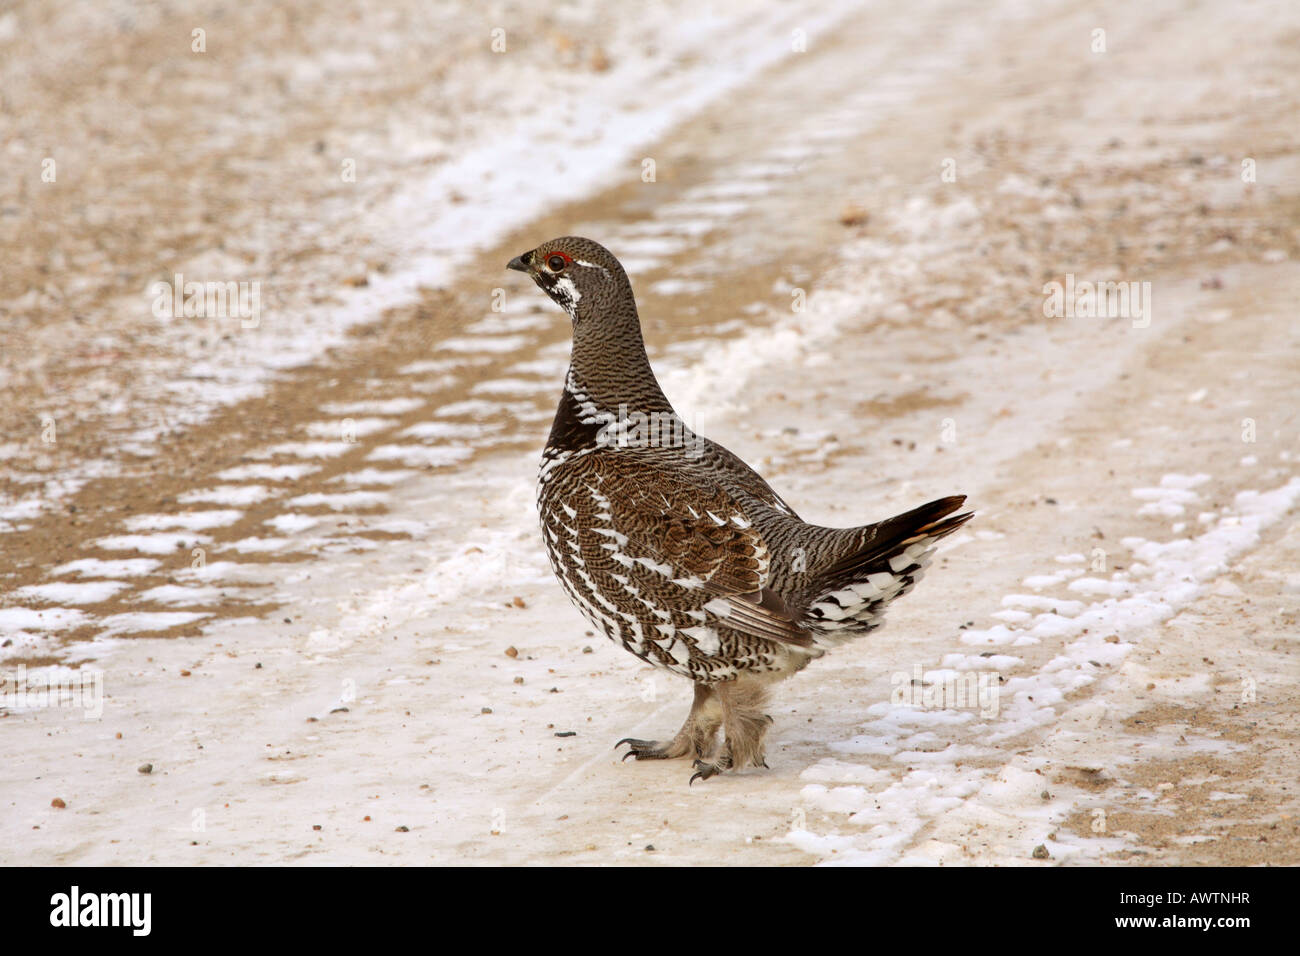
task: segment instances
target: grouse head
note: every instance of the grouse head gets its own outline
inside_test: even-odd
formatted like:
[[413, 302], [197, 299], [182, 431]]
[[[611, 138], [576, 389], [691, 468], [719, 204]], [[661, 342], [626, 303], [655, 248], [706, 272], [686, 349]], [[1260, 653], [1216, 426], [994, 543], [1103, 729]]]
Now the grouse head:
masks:
[[606, 248], [591, 240], [579, 237], [562, 237], [547, 242], [512, 259], [507, 268], [528, 274], [546, 294], [577, 320], [580, 308], [585, 314], [598, 315], [613, 304], [631, 300], [630, 283], [620, 263]]

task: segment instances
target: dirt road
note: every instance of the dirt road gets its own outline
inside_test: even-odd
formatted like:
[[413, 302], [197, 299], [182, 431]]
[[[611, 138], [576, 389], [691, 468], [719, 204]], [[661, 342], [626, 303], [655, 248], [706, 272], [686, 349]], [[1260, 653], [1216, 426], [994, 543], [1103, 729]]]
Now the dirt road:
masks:
[[[93, 392], [51, 389], [67, 373], [48, 346], [67, 325], [20, 324], [22, 349], [6, 351], [6, 505], [0, 506], [0, 620], [10, 673], [102, 676], [102, 715], [11, 702], [1, 723], [11, 769], [0, 789], [5, 861], [103, 863], [513, 863], [1294, 864], [1300, 861], [1297, 615], [1300, 604], [1300, 155], [1294, 118], [1300, 98], [1300, 18], [1281, 5], [1038, 7], [931, 2], [808, 17], [806, 50], [797, 49], [798, 18], [758, 22], [780, 48], [653, 140], [587, 180], [586, 193], [479, 244], [433, 256], [439, 278], [404, 304], [377, 269], [350, 270], [327, 227], [308, 244], [286, 235], [276, 289], [309, 289], [325, 275], [375, 302], [339, 295], [318, 346], [310, 309], [256, 339], [229, 326], [223, 352], [196, 363], [182, 322], [130, 338], [134, 320], [105, 326], [86, 360], [105, 369]], [[515, 253], [566, 232], [598, 238], [628, 265], [664, 390], [691, 424], [750, 460], [809, 521], [846, 525], [880, 518], [941, 494], [966, 492], [979, 515], [878, 635], [818, 662], [780, 688], [767, 770], [687, 786], [685, 764], [620, 765], [613, 741], [671, 731], [689, 702], [687, 689], [589, 634], [551, 577], [537, 539], [531, 479], [568, 354], [564, 317], [502, 266]], [[1048, 316], [1051, 284], [1125, 283], [1126, 308]], [[430, 276], [427, 249], [388, 224], [388, 274]], [[309, 224], [321, 199], [274, 162], [278, 189]], [[953, 682], [982, 676], [991, 695], [975, 702], [944, 697]], [[418, 193], [407, 174], [374, 186], [373, 203]], [[303, 57], [351, 75], [346, 57], [305, 45]], [[57, 442], [42, 442], [38, 409], [53, 401]], [[255, 192], [230, 212], [257, 222]], [[692, 67], [683, 57], [657, 83]]]

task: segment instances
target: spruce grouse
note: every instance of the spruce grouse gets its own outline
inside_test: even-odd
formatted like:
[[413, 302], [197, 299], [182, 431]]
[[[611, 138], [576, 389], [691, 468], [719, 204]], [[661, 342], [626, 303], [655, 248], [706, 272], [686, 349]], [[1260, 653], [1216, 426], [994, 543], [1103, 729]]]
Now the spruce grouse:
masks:
[[670, 741], [622, 740], [637, 759], [694, 757], [695, 779], [750, 766], [764, 766], [764, 738], [771, 719], [762, 712], [768, 685], [792, 675], [834, 646], [878, 628], [887, 605], [920, 581], [938, 539], [955, 531], [972, 513], [955, 514], [965, 496], [945, 497], [879, 523], [844, 529], [808, 525], [738, 456], [687, 429], [663, 393], [648, 361], [631, 284], [619, 261], [601, 245], [580, 237], [554, 239], [511, 260], [508, 267], [528, 275], [572, 317], [572, 358], [539, 473], [538, 500], [544, 543], [555, 573], [571, 599], [597, 628], [642, 660], [693, 680], [695, 700], [685, 723]]

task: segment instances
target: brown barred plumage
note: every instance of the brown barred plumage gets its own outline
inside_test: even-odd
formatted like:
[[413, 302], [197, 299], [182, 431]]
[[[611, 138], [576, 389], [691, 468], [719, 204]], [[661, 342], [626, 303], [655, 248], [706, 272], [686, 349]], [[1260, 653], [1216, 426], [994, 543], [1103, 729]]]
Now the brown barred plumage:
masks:
[[596, 627], [641, 659], [694, 680], [695, 702], [681, 731], [669, 742], [626, 740], [637, 759], [694, 756], [697, 777], [764, 763], [763, 740], [770, 719], [761, 712], [768, 685], [800, 670], [828, 648], [879, 627], [885, 607], [920, 580], [937, 540], [959, 528], [972, 514], [955, 514], [965, 497], [946, 497], [877, 524], [839, 530], [806, 524], [756, 473], [726, 449], [688, 430], [669, 404], [649, 366], [630, 282], [616, 257], [592, 240], [565, 236], [513, 259], [508, 267], [525, 273], [570, 314], [574, 328], [571, 363], [539, 475], [538, 502], [544, 541], [554, 572], [571, 599]]

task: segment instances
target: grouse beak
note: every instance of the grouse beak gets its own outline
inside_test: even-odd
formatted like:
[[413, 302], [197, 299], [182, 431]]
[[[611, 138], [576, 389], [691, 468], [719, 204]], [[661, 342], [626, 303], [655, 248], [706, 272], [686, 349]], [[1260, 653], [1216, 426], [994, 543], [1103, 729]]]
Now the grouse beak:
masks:
[[531, 251], [515, 257], [508, 262], [507, 267], [508, 269], [527, 273], [531, 273], [531, 268], [527, 260], [531, 253]]

